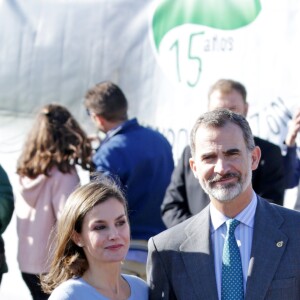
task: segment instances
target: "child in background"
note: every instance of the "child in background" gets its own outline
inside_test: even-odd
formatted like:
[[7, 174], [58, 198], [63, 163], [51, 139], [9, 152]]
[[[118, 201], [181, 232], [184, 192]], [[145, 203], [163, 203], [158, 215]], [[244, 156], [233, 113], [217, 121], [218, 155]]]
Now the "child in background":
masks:
[[71, 114], [65, 107], [55, 104], [50, 104], [43, 107], [38, 114], [34, 124], [30, 131], [17, 164], [17, 173], [19, 177], [19, 194], [16, 198], [16, 204], [18, 243], [18, 261], [22, 276], [31, 293], [34, 300], [48, 299], [49, 295], [45, 294], [41, 289], [39, 275], [47, 273], [49, 269], [46, 263], [51, 242], [50, 233], [61, 213], [67, 198], [80, 182], [75, 166], [78, 165], [87, 170], [91, 169], [91, 145], [85, 133]]

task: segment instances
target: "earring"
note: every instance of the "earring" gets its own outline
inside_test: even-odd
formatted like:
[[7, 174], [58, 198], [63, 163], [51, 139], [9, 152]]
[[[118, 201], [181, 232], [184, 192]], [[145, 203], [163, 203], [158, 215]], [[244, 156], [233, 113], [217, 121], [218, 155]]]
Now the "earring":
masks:
[[77, 245], [78, 247], [82, 247], [84, 246], [80, 243], [78, 243]]

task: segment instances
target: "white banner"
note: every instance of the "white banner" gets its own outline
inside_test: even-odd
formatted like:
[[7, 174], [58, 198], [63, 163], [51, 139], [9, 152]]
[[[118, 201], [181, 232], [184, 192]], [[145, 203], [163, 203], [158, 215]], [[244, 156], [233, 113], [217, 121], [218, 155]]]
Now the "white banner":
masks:
[[123, 89], [130, 103], [130, 117], [137, 116], [141, 122], [159, 129], [167, 136], [173, 146], [175, 158], [179, 157], [183, 147], [189, 142], [189, 132], [196, 118], [207, 109], [207, 90], [219, 78], [230, 78], [242, 82], [247, 88], [250, 107], [248, 118], [254, 133], [281, 145], [293, 112], [299, 104], [300, 93], [298, 82], [300, 43], [300, 2], [296, 0], [171, 0], [149, 1], [125, 0], [91, 0], [87, 1], [47, 0], [41, 1], [1, 0], [0, 8], [0, 113], [17, 116], [32, 116], [37, 108], [49, 102], [59, 102], [68, 106], [89, 132], [93, 129], [81, 103], [87, 88], [102, 80], [112, 80]]
[[[206, 110], [208, 89], [215, 81], [221, 78], [230, 78], [242, 82], [248, 90], [248, 101], [250, 105], [249, 120], [254, 133], [281, 145], [284, 139], [289, 121], [296, 107], [300, 107], [300, 94], [297, 75], [300, 65], [299, 53], [300, 49], [300, 36], [298, 32], [300, 25], [300, 1], [257, 1], [249, 0], [237, 1], [163, 0], [155, 3], [153, 7], [150, 25], [152, 44], [159, 64], [178, 92], [178, 98], [165, 98], [163, 106], [165, 110], [159, 121], [172, 131], [175, 145], [180, 143], [181, 136], [186, 128], [188, 133], [191, 124], [200, 113]], [[167, 119], [168, 110], [170, 115]]]

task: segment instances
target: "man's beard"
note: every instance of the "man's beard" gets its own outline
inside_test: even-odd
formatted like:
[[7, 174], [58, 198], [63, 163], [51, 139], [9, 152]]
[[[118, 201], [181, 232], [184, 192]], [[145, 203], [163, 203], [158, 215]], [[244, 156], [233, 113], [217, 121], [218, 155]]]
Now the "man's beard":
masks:
[[[217, 200], [221, 202], [229, 202], [238, 196], [248, 187], [251, 182], [252, 178], [252, 169], [248, 170], [248, 171], [244, 180], [243, 181], [240, 173], [231, 172], [224, 174], [226, 175], [221, 176], [217, 174], [209, 178], [207, 182], [200, 180], [200, 183], [205, 192]], [[215, 185], [217, 181], [228, 178], [236, 178], [238, 179], [236, 183], [228, 183], [221, 186]]]

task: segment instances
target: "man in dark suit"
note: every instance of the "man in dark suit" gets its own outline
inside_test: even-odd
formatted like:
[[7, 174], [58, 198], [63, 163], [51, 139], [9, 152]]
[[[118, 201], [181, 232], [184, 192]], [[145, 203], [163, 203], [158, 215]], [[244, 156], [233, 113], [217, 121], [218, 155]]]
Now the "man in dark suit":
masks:
[[[163, 220], [167, 227], [171, 227], [179, 223], [197, 213], [209, 203], [208, 197], [195, 179], [189, 166], [189, 159], [191, 156], [189, 145], [184, 150], [182, 156], [172, 175], [171, 182], [167, 189], [161, 208]], [[260, 147], [262, 153], [260, 162], [258, 167], [253, 173], [252, 182], [255, 192], [259, 195], [278, 205], [283, 205], [285, 185], [285, 177], [283, 161], [280, 148], [276, 145], [260, 138], [254, 136], [255, 144]], [[212, 110], [218, 108], [226, 108], [232, 111], [240, 114], [246, 117], [248, 110], [248, 104], [246, 100], [247, 94], [245, 87], [240, 83], [236, 81], [225, 79], [221, 79], [214, 84], [209, 91], [208, 100], [208, 110]]]
[[[264, 300], [300, 300], [300, 241], [299, 237], [300, 213], [268, 202], [254, 192], [251, 181], [252, 171], [256, 169], [259, 163], [261, 151], [255, 144], [248, 122], [243, 116], [224, 109], [218, 109], [206, 113], [199, 117], [191, 132], [191, 151], [190, 166], [194, 175], [210, 198], [210, 204], [198, 214], [150, 239], [148, 245], [147, 277], [150, 288], [150, 299], [187, 300], [205, 300], [227, 299]], [[224, 274], [233, 264], [238, 272], [232, 272], [231, 282], [236, 283], [241, 293], [239, 297], [234, 297], [238, 288], [229, 289]], [[235, 263], [239, 261], [239, 266], [232, 262], [228, 264], [228, 258], [232, 260], [232, 251], [225, 251], [228, 243], [228, 235], [232, 236], [230, 242], [237, 248], [234, 254]], [[232, 222], [238, 224], [233, 234], [228, 228]]]

